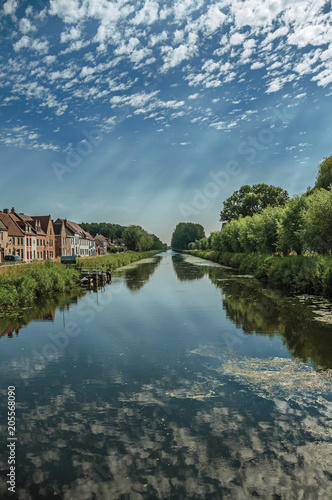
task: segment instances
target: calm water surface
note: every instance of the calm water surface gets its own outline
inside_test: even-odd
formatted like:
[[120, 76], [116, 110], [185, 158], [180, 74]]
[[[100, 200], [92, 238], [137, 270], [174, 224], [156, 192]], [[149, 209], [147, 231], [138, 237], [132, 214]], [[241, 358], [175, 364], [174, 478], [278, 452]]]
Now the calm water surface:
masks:
[[[169, 251], [116, 272], [111, 283], [97, 292], [77, 293], [22, 311], [18, 317], [0, 316], [1, 437], [0, 498], [85, 500], [188, 499], [332, 499], [332, 459], [331, 390], [332, 348], [331, 303], [308, 297], [289, 297], [264, 288], [249, 276], [235, 276], [233, 271], [202, 260]], [[7, 492], [7, 388], [14, 384], [17, 393], [16, 496]]]

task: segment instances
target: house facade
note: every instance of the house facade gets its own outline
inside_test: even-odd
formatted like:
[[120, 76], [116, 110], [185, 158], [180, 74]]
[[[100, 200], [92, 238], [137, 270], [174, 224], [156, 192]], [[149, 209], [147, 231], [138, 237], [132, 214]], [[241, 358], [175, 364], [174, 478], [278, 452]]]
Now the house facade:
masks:
[[[46, 216], [31, 216], [32, 219], [39, 222], [39, 226], [45, 234], [45, 246], [43, 252], [43, 259], [55, 259], [55, 237], [53, 225], [53, 222], [50, 215]], [[38, 238], [41, 239], [43, 238]]]
[[97, 234], [95, 238], [95, 241], [99, 242], [101, 244], [102, 250], [101, 255], [106, 255], [107, 253], [107, 240], [103, 235], [99, 234]]
[[71, 250], [71, 239], [72, 235], [70, 231], [66, 227], [66, 219], [58, 219], [53, 223], [55, 238], [55, 253], [56, 257], [68, 256], [72, 255]]
[[9, 241], [8, 232], [8, 228], [0, 218], [0, 262], [3, 262], [6, 250], [8, 247], [8, 239]]
[[0, 219], [5, 226], [6, 226], [8, 230], [7, 243], [1, 245], [4, 249], [4, 255], [19, 255], [25, 261], [26, 244], [25, 239], [25, 234], [20, 227], [11, 216], [8, 209], [4, 209], [0, 214]]

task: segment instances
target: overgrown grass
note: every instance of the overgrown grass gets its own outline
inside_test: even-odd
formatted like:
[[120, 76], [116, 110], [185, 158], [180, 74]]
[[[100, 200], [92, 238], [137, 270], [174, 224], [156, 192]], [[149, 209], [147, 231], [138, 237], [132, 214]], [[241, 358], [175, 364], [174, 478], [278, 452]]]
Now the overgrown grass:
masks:
[[242, 273], [251, 274], [256, 278], [271, 286], [281, 288], [291, 292], [321, 295], [327, 298], [332, 298], [332, 258], [327, 256], [312, 255], [298, 256], [294, 255], [285, 257], [269, 254], [262, 254], [252, 253], [252, 254], [209, 251], [195, 250], [189, 250], [184, 252], [198, 257], [210, 260], [217, 263], [235, 268]]
[[128, 251], [124, 253], [115, 254], [111, 254], [90, 258], [81, 258], [77, 260], [77, 264], [79, 267], [86, 268], [104, 267], [107, 270], [112, 270], [129, 264], [142, 259], [147, 258], [160, 253], [160, 250], [152, 250], [154, 251], [138, 252]]
[[24, 266], [15, 266], [5, 269], [0, 275], [0, 309], [17, 306], [21, 304], [28, 305], [32, 304], [38, 299], [42, 297], [51, 297], [56, 294], [62, 293], [79, 282], [80, 275], [77, 270], [66, 268], [60, 264], [49, 261], [41, 263], [31, 264]]
[[[48, 298], [64, 292], [79, 283], [80, 277], [79, 271], [73, 268], [63, 266], [59, 262], [45, 261], [41, 261], [20, 266], [2, 267], [0, 274], [0, 309], [13, 308], [22, 305], [31, 305], [41, 297]], [[79, 267], [89, 268], [102, 267], [108, 270], [115, 269], [145, 258], [150, 257], [161, 251], [149, 251], [140, 253], [132, 252], [128, 252], [121, 254], [116, 254], [108, 255], [92, 258], [81, 258], [77, 260]]]

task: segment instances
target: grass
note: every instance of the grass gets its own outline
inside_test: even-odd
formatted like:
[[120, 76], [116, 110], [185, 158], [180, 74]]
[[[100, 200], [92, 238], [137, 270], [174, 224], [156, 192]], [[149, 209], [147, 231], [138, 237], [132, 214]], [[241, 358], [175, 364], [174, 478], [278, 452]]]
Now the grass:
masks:
[[256, 278], [271, 286], [276, 287], [297, 293], [304, 293], [320, 295], [326, 298], [332, 298], [332, 258], [328, 256], [312, 255], [301, 255], [281, 256], [273, 254], [243, 253], [225, 253], [213, 251], [189, 250], [183, 252], [202, 258], [207, 259], [220, 264], [232, 267], [244, 274], [251, 274]]
[[[74, 286], [79, 284], [80, 278], [80, 272], [74, 268], [66, 267], [57, 261], [38, 261], [30, 264], [19, 266], [2, 266], [0, 274], [0, 310], [5, 309], [11, 309], [22, 305], [31, 306], [40, 298], [50, 298], [67, 291]], [[128, 252], [121, 254], [114, 254], [91, 258], [80, 258], [76, 260], [79, 267], [90, 268], [103, 267], [107, 270], [112, 270], [142, 259], [153, 256], [161, 251], [138, 252]]]
[[87, 268], [103, 267], [107, 270], [112, 270], [132, 263], [139, 260], [150, 257], [157, 254], [161, 252], [161, 250], [152, 250], [154, 251], [138, 252], [128, 251], [124, 253], [111, 254], [90, 258], [78, 258], [77, 263], [78, 267]]

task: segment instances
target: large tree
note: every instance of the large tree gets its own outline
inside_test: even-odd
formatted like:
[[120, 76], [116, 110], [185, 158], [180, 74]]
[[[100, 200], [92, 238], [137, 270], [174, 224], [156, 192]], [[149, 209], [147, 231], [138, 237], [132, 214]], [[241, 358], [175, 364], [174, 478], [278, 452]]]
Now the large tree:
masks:
[[315, 187], [316, 188], [321, 189], [319, 188], [329, 189], [329, 188], [332, 183], [332, 155], [323, 160], [319, 167], [319, 169], [316, 180]]
[[223, 202], [223, 209], [220, 213], [220, 221], [224, 223], [228, 222], [234, 219], [238, 219], [241, 215], [244, 217], [253, 215], [259, 213], [268, 206], [276, 207], [277, 206], [284, 206], [289, 199], [288, 192], [279, 187], [262, 183], [251, 186], [247, 185], [243, 186]]
[[171, 244], [172, 248], [181, 250], [188, 249], [188, 244], [195, 241], [205, 237], [204, 228], [200, 224], [188, 222], [182, 222], [178, 223], [172, 235]]

